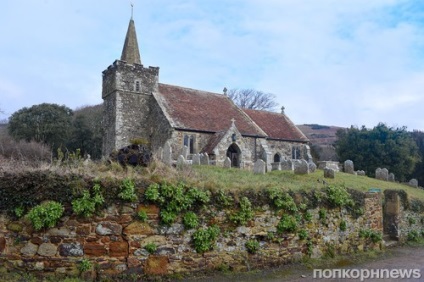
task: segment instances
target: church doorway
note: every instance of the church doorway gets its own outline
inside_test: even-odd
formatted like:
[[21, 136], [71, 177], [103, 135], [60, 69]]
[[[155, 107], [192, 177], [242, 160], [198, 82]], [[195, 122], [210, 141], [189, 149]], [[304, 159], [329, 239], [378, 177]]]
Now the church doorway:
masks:
[[231, 161], [231, 167], [240, 167], [241, 154], [241, 150], [240, 149], [236, 144], [231, 144], [227, 150], [227, 156]]

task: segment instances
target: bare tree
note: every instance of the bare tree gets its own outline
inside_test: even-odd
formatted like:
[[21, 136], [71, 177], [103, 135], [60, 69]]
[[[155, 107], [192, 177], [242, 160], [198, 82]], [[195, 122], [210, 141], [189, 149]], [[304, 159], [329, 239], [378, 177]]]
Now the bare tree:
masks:
[[242, 108], [252, 109], [257, 110], [264, 110], [273, 111], [278, 104], [274, 100], [276, 95], [269, 93], [267, 93], [260, 91], [252, 89], [241, 89], [236, 88], [228, 90], [227, 96], [236, 104]]

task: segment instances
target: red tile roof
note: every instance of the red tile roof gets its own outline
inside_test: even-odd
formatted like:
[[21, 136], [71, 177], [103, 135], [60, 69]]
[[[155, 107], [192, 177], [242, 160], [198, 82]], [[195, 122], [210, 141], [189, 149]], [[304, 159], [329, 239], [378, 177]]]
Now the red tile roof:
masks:
[[268, 138], [273, 139], [285, 140], [300, 141], [306, 142], [309, 141], [306, 136], [302, 133], [290, 119], [284, 114], [259, 110], [243, 109], [246, 114], [268, 135]]
[[266, 135], [250, 118], [225, 95], [208, 92], [187, 88], [159, 83], [159, 93], [155, 94], [156, 99], [160, 105], [171, 124], [174, 128], [199, 131], [214, 132], [227, 131], [231, 125], [231, 119], [235, 118], [235, 125], [242, 135], [261, 136], [265, 137]]

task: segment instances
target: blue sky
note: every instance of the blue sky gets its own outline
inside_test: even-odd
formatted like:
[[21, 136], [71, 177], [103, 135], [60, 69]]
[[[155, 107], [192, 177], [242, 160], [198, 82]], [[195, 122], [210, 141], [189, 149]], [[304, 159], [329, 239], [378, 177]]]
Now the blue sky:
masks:
[[[296, 124], [315, 123], [347, 127], [351, 125], [372, 127], [382, 121], [390, 126], [407, 126], [408, 130], [424, 130], [424, 29], [424, 2], [415, 0], [216, 0], [134, 0], [134, 16], [143, 65], [160, 67], [160, 82], [220, 93], [223, 88], [252, 88], [275, 94], [280, 107], [284, 106], [288, 115]], [[101, 103], [101, 72], [120, 56], [131, 12], [129, 0], [15, 0], [2, 3], [2, 16], [0, 20], [0, 107], [5, 113], [0, 115], [3, 120], [18, 109], [45, 102], [63, 104], [73, 109], [81, 106]]]

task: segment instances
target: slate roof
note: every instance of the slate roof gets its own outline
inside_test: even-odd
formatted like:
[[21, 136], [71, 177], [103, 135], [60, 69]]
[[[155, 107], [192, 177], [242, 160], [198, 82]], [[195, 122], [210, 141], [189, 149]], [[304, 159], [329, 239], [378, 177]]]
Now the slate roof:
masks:
[[278, 113], [259, 110], [243, 109], [246, 114], [267, 134], [270, 139], [286, 140], [307, 142], [309, 140], [285, 114]]
[[231, 119], [235, 118], [235, 125], [242, 135], [266, 137], [266, 133], [253, 122], [246, 113], [238, 107], [225, 95], [176, 86], [158, 83], [159, 93], [154, 94], [159, 104], [172, 127], [179, 129], [208, 132], [214, 133], [228, 130], [231, 125]]

